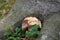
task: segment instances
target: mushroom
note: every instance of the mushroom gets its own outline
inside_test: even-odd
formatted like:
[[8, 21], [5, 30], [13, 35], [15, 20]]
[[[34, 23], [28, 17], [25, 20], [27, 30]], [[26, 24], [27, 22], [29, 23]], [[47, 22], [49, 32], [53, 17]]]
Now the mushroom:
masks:
[[40, 29], [41, 27], [41, 22], [38, 18], [34, 17], [27, 17], [23, 20], [22, 24], [22, 28], [23, 30], [27, 28], [29, 29], [27, 30], [31, 30], [32, 26], [32, 25], [36, 24], [39, 25]]

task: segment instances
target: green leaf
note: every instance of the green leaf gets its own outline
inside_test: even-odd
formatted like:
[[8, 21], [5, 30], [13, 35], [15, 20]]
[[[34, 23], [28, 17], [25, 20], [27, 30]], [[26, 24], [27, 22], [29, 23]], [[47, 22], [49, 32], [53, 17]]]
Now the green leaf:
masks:
[[33, 31], [37, 31], [39, 27], [36, 23], [35, 25], [33, 25], [32, 29]]
[[37, 24], [33, 25], [32, 30], [33, 31], [26, 31], [25, 36], [31, 38], [29, 37], [33, 37], [40, 34], [40, 31], [38, 31], [39, 26]]
[[[21, 30], [23, 29], [18, 27], [15, 28], [15, 32], [11, 32], [11, 30], [7, 30], [5, 34], [5, 35], [9, 37], [6, 38], [6, 40], [19, 40], [23, 37], [22, 36], [30, 38], [36, 37], [35, 36], [40, 34], [40, 30], [39, 32], [38, 29], [39, 26], [35, 24], [36, 25], [33, 25], [32, 31], [27, 30], [25, 31]], [[12, 36], [9, 36], [10, 34]]]
[[32, 32], [26, 31], [25, 36], [27, 37], [31, 37], [32, 36], [31, 33]]
[[20, 40], [19, 37], [8, 37], [10, 38], [6, 39], [7, 40]]

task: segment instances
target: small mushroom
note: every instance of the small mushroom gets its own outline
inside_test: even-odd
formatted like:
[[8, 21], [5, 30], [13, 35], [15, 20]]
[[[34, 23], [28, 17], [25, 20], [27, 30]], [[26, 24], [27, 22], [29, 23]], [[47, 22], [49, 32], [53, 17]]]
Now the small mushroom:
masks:
[[23, 30], [27, 28], [29, 29], [27, 30], [31, 30], [32, 29], [32, 25], [36, 24], [39, 25], [40, 29], [41, 27], [41, 21], [39, 20], [35, 17], [27, 17], [23, 20], [22, 24], [22, 28]]

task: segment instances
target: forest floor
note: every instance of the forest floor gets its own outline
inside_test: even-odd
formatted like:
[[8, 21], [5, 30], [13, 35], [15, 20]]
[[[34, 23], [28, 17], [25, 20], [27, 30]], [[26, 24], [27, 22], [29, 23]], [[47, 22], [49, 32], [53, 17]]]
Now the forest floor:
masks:
[[0, 19], [3, 18], [7, 13], [8, 15], [8, 13], [12, 6], [15, 2], [15, 0], [0, 0]]

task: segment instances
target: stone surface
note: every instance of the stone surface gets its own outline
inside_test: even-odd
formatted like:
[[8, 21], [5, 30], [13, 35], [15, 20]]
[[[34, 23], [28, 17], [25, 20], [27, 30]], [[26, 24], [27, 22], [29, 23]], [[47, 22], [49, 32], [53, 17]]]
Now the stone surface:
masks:
[[[59, 28], [60, 24], [59, 26], [60, 22], [60, 0], [16, 0], [16, 2], [13, 6], [11, 10], [8, 15], [3, 18], [0, 22], [0, 31], [6, 30], [6, 27], [9, 27], [7, 26], [11, 27], [11, 30], [15, 25], [16, 27], [15, 23], [16, 25], [17, 23], [17, 27], [19, 23], [22, 22], [22, 19], [27, 15], [34, 14], [32, 13], [38, 14], [36, 13], [43, 15], [44, 18], [43, 27], [41, 34], [42, 34], [40, 38], [41, 39], [37, 38], [40, 40], [59, 40], [60, 38], [59, 39], [60, 35], [59, 37], [60, 33], [59, 35], [60, 27]], [[20, 21], [21, 22], [19, 22], [19, 21]]]
[[43, 23], [43, 27], [41, 32], [41, 36], [40, 34], [41, 38], [38, 39], [41, 40], [39, 39], [44, 40], [60, 40], [60, 34], [59, 36], [60, 28], [60, 14], [55, 14], [52, 16]]

